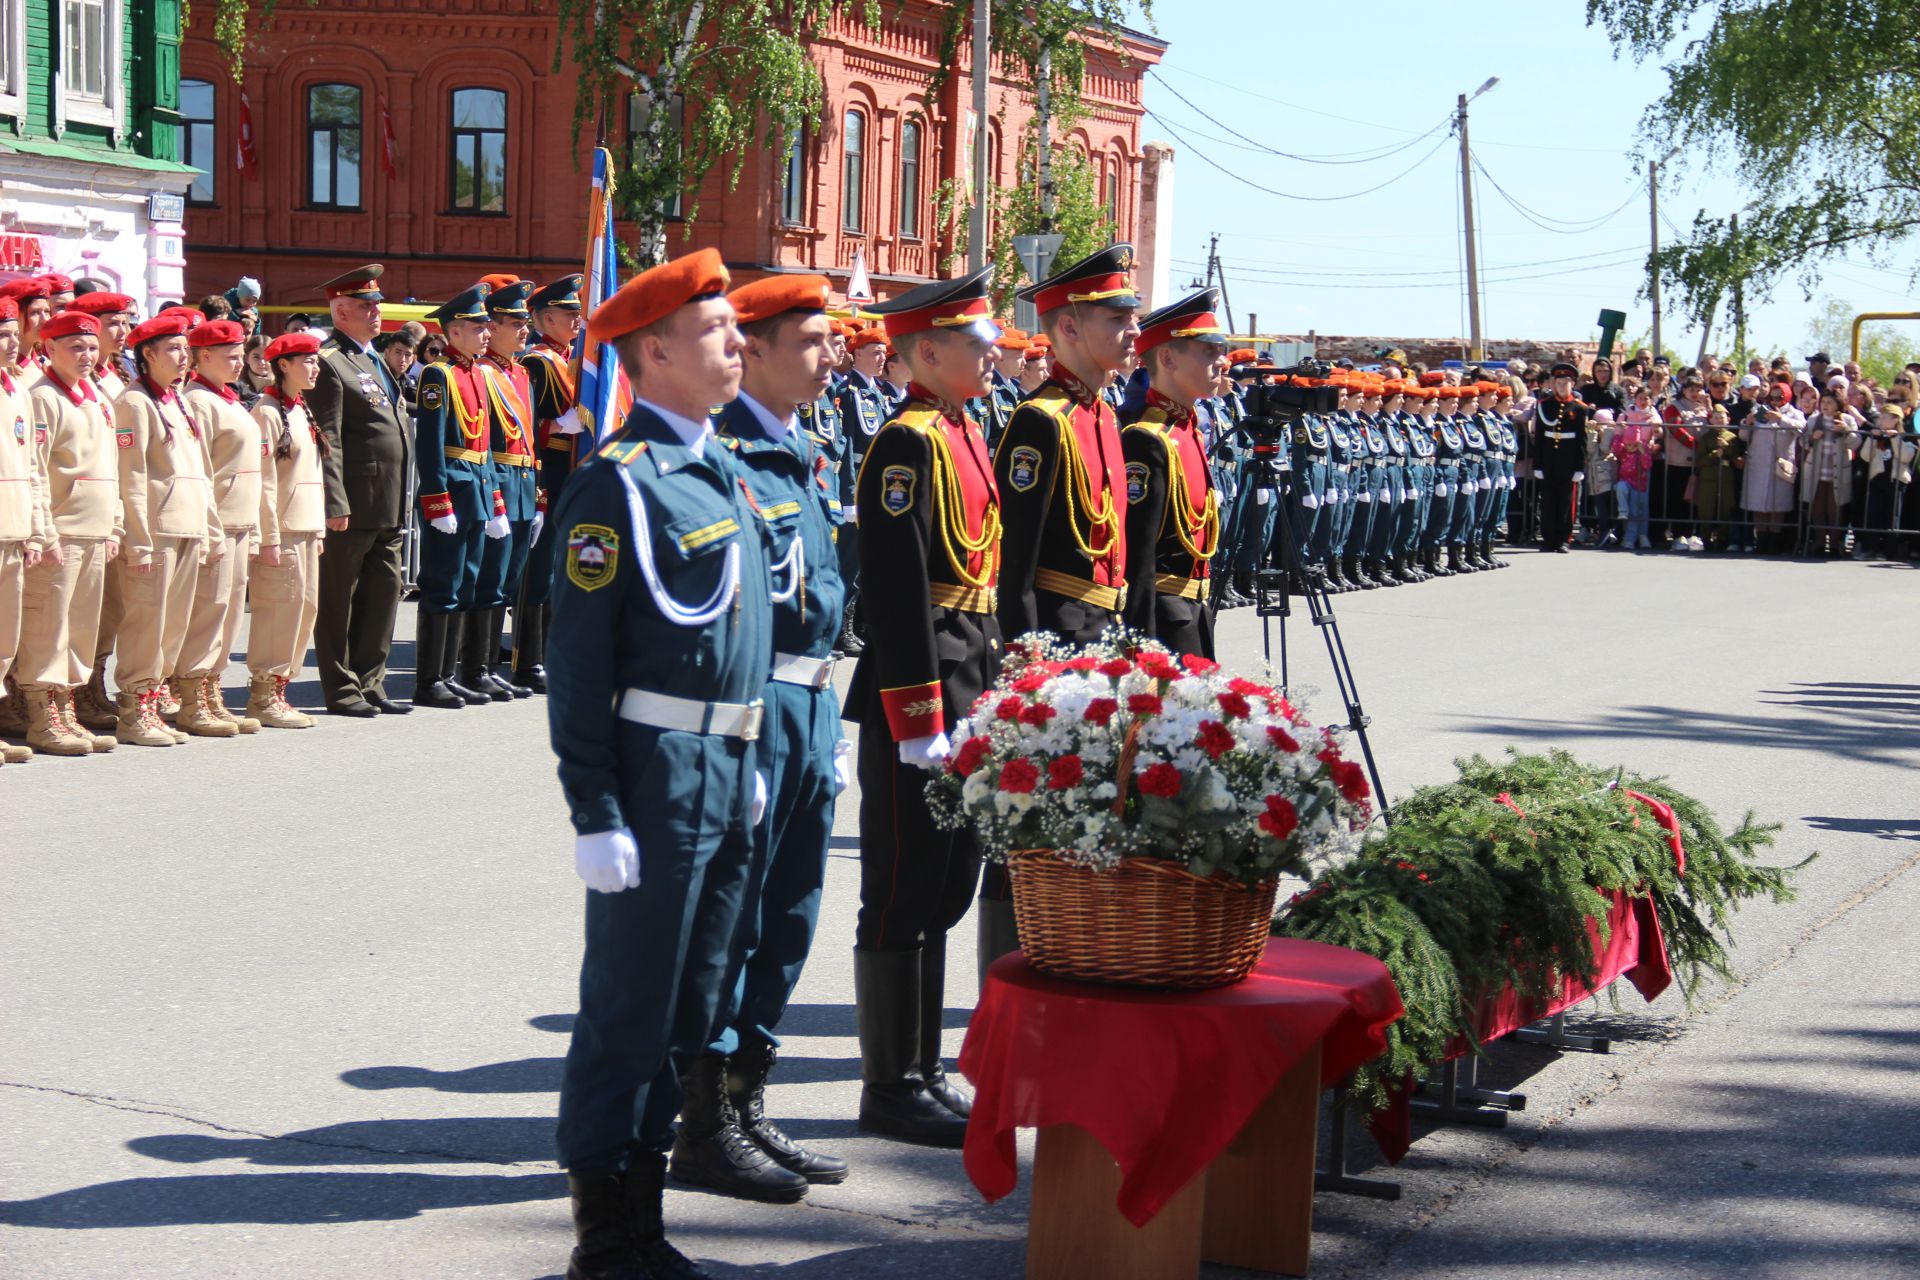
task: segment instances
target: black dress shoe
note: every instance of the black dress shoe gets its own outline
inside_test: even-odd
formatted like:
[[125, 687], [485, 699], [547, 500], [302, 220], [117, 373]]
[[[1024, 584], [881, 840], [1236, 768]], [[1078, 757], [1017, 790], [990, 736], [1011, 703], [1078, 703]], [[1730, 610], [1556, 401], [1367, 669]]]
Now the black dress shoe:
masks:
[[437, 709], [464, 709], [468, 704], [467, 700], [449, 689], [445, 681], [436, 681], [417, 687], [413, 697], [413, 705]]
[[471, 706], [487, 705], [496, 700], [491, 694], [479, 691], [470, 687], [450, 675], [441, 680], [444, 687]]
[[327, 706], [326, 710], [331, 714], [354, 718], [373, 718], [380, 714], [376, 706], [363, 699], [352, 699]]
[[407, 715], [413, 709], [411, 705], [398, 703], [390, 699], [381, 688], [367, 691], [365, 696], [367, 702], [383, 715]]
[[773, 1203], [795, 1203], [804, 1198], [810, 1182], [805, 1176], [781, 1165], [743, 1130], [727, 1089], [725, 1057], [708, 1052], [697, 1057], [683, 1083], [682, 1118], [667, 1170], [676, 1182], [710, 1188], [735, 1197]]
[[776, 1057], [774, 1048], [764, 1040], [746, 1045], [727, 1060], [727, 1090], [742, 1130], [779, 1166], [815, 1184], [839, 1184], [849, 1176], [849, 1166], [845, 1160], [809, 1150], [788, 1136], [765, 1113], [765, 1085]]

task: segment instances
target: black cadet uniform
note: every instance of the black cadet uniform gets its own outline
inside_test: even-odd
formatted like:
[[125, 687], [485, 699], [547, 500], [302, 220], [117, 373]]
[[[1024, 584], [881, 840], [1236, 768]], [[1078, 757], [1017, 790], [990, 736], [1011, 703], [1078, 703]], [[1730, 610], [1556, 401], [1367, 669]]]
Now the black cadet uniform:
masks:
[[[539, 489], [545, 511], [555, 505], [574, 463], [575, 442], [586, 432], [567, 433], [559, 421], [576, 406], [577, 393], [571, 349], [540, 334], [537, 329], [520, 361], [527, 374], [532, 399]], [[549, 520], [530, 548], [514, 613], [514, 680], [543, 694], [546, 690], [545, 640], [557, 531]], [[579, 311], [583, 277], [575, 273], [538, 289], [528, 298], [528, 310], [536, 319], [542, 309], [551, 308]]]
[[[1576, 475], [1584, 472], [1586, 461], [1586, 431], [1593, 410], [1579, 399], [1560, 400], [1550, 387], [1542, 390], [1534, 414], [1535, 442], [1534, 465], [1541, 473], [1541, 534], [1547, 550], [1565, 552], [1572, 538]], [[1563, 363], [1554, 365], [1550, 373], [1553, 379], [1578, 376], [1573, 365]]]

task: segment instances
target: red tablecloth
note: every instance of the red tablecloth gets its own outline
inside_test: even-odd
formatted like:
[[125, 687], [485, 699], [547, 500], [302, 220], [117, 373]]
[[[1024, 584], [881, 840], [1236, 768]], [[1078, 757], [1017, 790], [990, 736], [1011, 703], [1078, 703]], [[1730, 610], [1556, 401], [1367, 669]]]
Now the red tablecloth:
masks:
[[969, 1177], [990, 1203], [1008, 1194], [1017, 1183], [1015, 1130], [1071, 1123], [1087, 1131], [1115, 1158], [1124, 1177], [1116, 1207], [1138, 1227], [1226, 1149], [1294, 1064], [1317, 1043], [1323, 1044], [1323, 1078], [1330, 1083], [1384, 1050], [1386, 1029], [1404, 1010], [1385, 966], [1370, 956], [1310, 941], [1275, 938], [1248, 980], [1231, 986], [1192, 992], [1127, 988], [1065, 981], [1038, 972], [1017, 952], [995, 962], [968, 1029], [958, 1066], [976, 1090], [963, 1156]]
[[[1560, 993], [1544, 1002], [1524, 1000], [1511, 986], [1483, 1000], [1476, 1014], [1475, 1030], [1483, 1045], [1580, 1003], [1624, 976], [1650, 1003], [1671, 984], [1672, 974], [1657, 913], [1650, 898], [1630, 896], [1621, 891], [1603, 891], [1613, 902], [1606, 918], [1610, 933], [1602, 945], [1596, 920], [1587, 924], [1596, 949], [1597, 980], [1590, 985], [1570, 976], [1564, 979]], [[1400, 1161], [1412, 1142], [1409, 1089], [1398, 1090], [1387, 1108], [1371, 1117], [1371, 1130], [1383, 1153], [1392, 1164]], [[1463, 1037], [1449, 1046], [1448, 1059], [1460, 1057], [1472, 1050]]]

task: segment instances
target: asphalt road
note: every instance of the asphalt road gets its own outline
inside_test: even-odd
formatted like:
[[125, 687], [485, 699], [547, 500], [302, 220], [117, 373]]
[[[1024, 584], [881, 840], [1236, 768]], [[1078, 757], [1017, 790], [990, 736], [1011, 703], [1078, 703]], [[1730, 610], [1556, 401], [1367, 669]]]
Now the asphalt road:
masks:
[[[366, 724], [325, 718], [315, 730], [0, 769], [0, 1276], [44, 1280], [110, 1277], [550, 1277], [563, 1270], [570, 1241], [562, 1179], [551, 1166], [551, 1122], [579, 955], [580, 890], [539, 701]], [[1617, 1037], [1608, 1057], [1502, 1044], [1487, 1073], [1531, 1098], [1504, 1131], [1445, 1129], [1423, 1137], [1397, 1171], [1402, 1199], [1318, 1198], [1315, 1275], [1827, 1277], [1920, 1275], [1920, 1112], [1910, 1103], [1919, 1038], [1920, 680], [1914, 660], [1919, 578], [1907, 567], [1590, 553], [1516, 556], [1513, 570], [1334, 600], [1389, 792], [1444, 779], [1456, 755], [1546, 744], [1671, 777], [1731, 817], [1747, 807], [1783, 824], [1779, 861], [1820, 850], [1792, 905], [1755, 905], [1736, 919], [1738, 985], [1705, 993], [1690, 1016], [1679, 997], [1586, 1006], [1574, 1020]], [[1022, 1274], [1025, 1193], [985, 1206], [951, 1154], [859, 1137], [850, 950], [857, 881], [852, 795], [839, 819], [819, 939], [789, 1021], [772, 1107], [794, 1134], [853, 1161], [853, 1179], [785, 1209], [675, 1191], [667, 1208], [676, 1239], [722, 1277], [1014, 1277]], [[1293, 675], [1320, 720], [1344, 719], [1319, 633], [1298, 620], [1287, 627]], [[1245, 669], [1261, 658], [1261, 626], [1243, 610], [1222, 619], [1223, 659]], [[959, 946], [950, 980], [948, 1052], [957, 1053], [973, 988], [970, 946]]]

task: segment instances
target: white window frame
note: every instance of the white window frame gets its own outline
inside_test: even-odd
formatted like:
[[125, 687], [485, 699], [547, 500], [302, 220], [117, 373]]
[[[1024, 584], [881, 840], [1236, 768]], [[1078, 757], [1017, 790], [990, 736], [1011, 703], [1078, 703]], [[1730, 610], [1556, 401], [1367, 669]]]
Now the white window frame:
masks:
[[7, 56], [5, 60], [10, 72], [0, 75], [0, 115], [23, 119], [26, 109], [24, 70], [26, 35], [26, 0], [0, 0], [0, 42], [4, 42]]
[[103, 96], [99, 99], [83, 95], [75, 89], [70, 69], [65, 63], [69, 20], [73, 8], [91, 0], [59, 0], [57, 7], [57, 49], [62, 60], [58, 86], [61, 118], [68, 123], [81, 123], [122, 129], [124, 108], [122, 30], [124, 18], [121, 0], [98, 0], [104, 27], [102, 81]]

